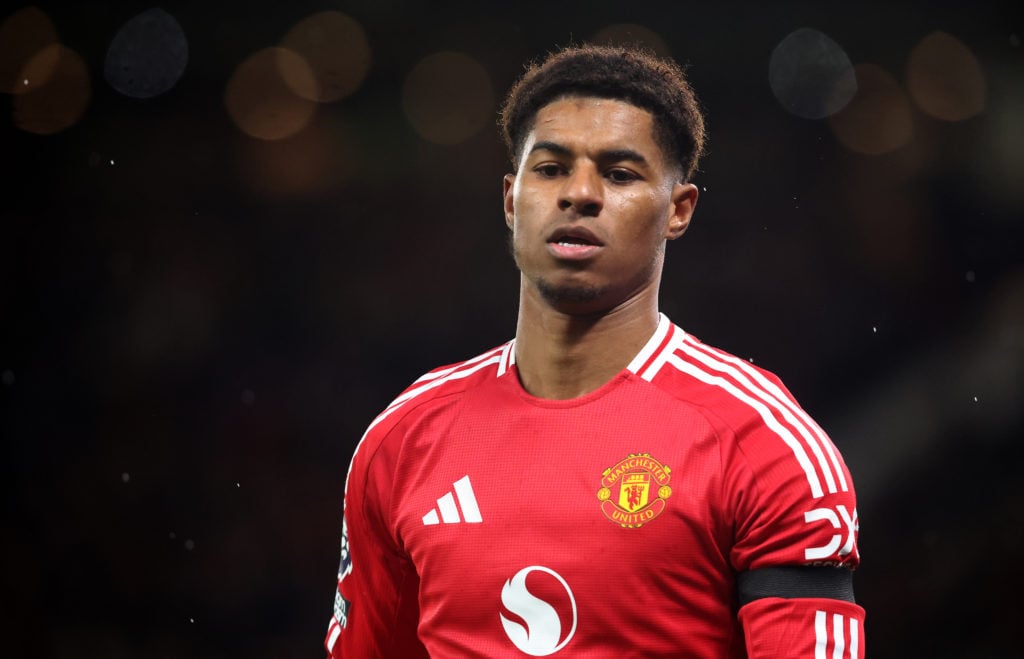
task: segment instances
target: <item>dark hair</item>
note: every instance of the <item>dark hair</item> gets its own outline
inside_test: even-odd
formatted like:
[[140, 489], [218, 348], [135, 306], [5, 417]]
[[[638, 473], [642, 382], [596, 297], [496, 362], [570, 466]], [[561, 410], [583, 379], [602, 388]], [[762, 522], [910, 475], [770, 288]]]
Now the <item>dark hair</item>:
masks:
[[522, 77], [512, 87], [501, 110], [500, 124], [513, 166], [517, 167], [524, 141], [540, 109], [559, 98], [588, 96], [622, 100], [649, 111], [654, 119], [655, 137], [667, 158], [679, 165], [684, 182], [694, 175], [704, 148], [705, 136], [704, 119], [697, 100], [682, 68], [675, 62], [634, 47], [587, 45], [567, 47], [550, 54], [542, 62], [530, 64]]

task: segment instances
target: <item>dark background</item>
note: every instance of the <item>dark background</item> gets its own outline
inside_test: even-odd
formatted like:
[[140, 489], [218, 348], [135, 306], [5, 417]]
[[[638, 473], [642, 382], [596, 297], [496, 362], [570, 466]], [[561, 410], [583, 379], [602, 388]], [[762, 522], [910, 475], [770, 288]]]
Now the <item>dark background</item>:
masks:
[[[341, 496], [349, 458], [368, 421], [413, 379], [432, 367], [470, 357], [513, 336], [518, 277], [507, 253], [499, 192], [507, 163], [493, 119], [499, 99], [527, 61], [559, 45], [592, 38], [609, 25], [629, 23], [657, 33], [661, 48], [685, 64], [708, 114], [711, 142], [696, 182], [703, 191], [691, 231], [669, 249], [661, 305], [674, 321], [706, 341], [776, 371], [842, 450], [858, 484], [863, 565], [856, 578], [858, 601], [866, 607], [868, 654], [873, 657], [1019, 657], [1020, 558], [1024, 545], [1024, 432], [1024, 74], [1020, 16], [1011, 3], [730, 3], [446, 3], [358, 0], [350, 2], [163, 3], [188, 40], [188, 65], [170, 91], [145, 99], [118, 93], [103, 74], [114, 35], [149, 5], [126, 2], [40, 3], [64, 46], [78, 53], [88, 73], [89, 102], [68, 127], [49, 135], [35, 134], [16, 94], [4, 94], [0, 130], [3, 191], [0, 224], [0, 430], [4, 446], [3, 633], [6, 657], [317, 657], [331, 612], [341, 521]], [[225, 108], [225, 90], [240, 63], [316, 11], [341, 10], [364, 27], [372, 62], [358, 92], [318, 107], [305, 129], [283, 140], [263, 141], [240, 131]], [[784, 37], [802, 26], [819, 29], [841, 45], [854, 65], [869, 63], [888, 73], [912, 132], [885, 154], [862, 154], [836, 136], [842, 117], [809, 120], [786, 111], [769, 86], [769, 58]], [[442, 51], [463, 52], [485, 71], [492, 91], [480, 129], [455, 144], [435, 144], [419, 136], [402, 100], [407, 79], [423, 57]], [[936, 29], [955, 37], [976, 59], [985, 81], [984, 110], [957, 122], [932, 117], [908, 91], [910, 53]], [[10, 35], [0, 46], [0, 69], [15, 57]], [[867, 129], [899, 123], [883, 113]], [[637, 40], [651, 41], [647, 30], [628, 28]]]

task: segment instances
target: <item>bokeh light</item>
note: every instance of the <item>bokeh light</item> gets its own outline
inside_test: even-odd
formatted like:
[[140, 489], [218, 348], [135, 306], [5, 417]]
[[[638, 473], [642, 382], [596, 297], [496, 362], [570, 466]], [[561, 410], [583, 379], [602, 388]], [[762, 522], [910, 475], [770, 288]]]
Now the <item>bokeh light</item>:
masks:
[[877, 155], [890, 152], [908, 143], [914, 133], [909, 100], [893, 76], [875, 64], [859, 64], [854, 68], [858, 86], [857, 92], [849, 104], [841, 111], [830, 117], [829, 122], [834, 134], [843, 145], [858, 153]]
[[934, 117], [948, 121], [960, 121], [979, 114], [986, 108], [986, 78], [974, 54], [961, 41], [944, 32], [936, 31], [927, 36], [912, 51], [909, 60], [907, 74], [908, 87], [912, 98], [921, 110]]
[[153, 8], [138, 15], [126, 22], [117, 33], [111, 43], [107, 53], [104, 71], [107, 82], [120, 93], [135, 98], [151, 98], [166, 92], [175, 86], [183, 74], [187, 64], [189, 51], [187, 38], [178, 21], [162, 9]]
[[809, 28], [800, 28], [786, 36], [775, 48], [769, 61], [769, 82], [774, 95], [788, 111], [803, 118], [820, 119], [832, 115], [847, 105], [857, 91], [857, 82], [850, 59], [841, 46], [822, 32]]
[[610, 25], [594, 33], [591, 42], [602, 45], [625, 45], [632, 46], [639, 45], [648, 49], [660, 56], [671, 57], [671, 51], [663, 38], [651, 29], [641, 25], [628, 23]]
[[493, 114], [495, 97], [490, 77], [477, 61], [465, 54], [453, 52], [442, 52], [427, 56], [418, 63], [405, 80], [402, 96], [403, 107], [407, 117], [416, 131], [423, 139], [436, 144], [453, 145], [467, 140], [489, 123]]
[[14, 97], [13, 112], [15, 124], [22, 130], [41, 135], [47, 135], [59, 132], [75, 124], [87, 108], [91, 98], [91, 79], [85, 63], [78, 53], [60, 44], [51, 44], [31, 58], [23, 69], [23, 76], [28, 80], [35, 71], [50, 70], [50, 74], [44, 85], [29, 85], [32, 90]]
[[[228, 82], [224, 98], [225, 105], [230, 116], [239, 128], [247, 134], [258, 139], [271, 140], [283, 139], [299, 132], [311, 121], [317, 105], [308, 98], [317, 94], [317, 85], [312, 69], [302, 57], [291, 51], [280, 47], [272, 47], [256, 52], [239, 65]], [[305, 91], [301, 97], [292, 90], [299, 89]]]
[[28, 94], [46, 85], [51, 79], [60, 61], [62, 51], [59, 44], [55, 42], [34, 53], [25, 63], [17, 76], [19, 83], [15, 84], [16, 94]]
[[357, 21], [339, 11], [324, 11], [311, 15], [292, 27], [283, 39], [281, 45], [303, 57], [309, 65], [318, 84], [315, 94], [311, 94], [309, 88], [300, 85], [292, 89], [295, 93], [309, 100], [327, 103], [352, 95], [363, 83], [371, 64], [371, 51], [364, 29]]
[[58, 37], [53, 23], [45, 13], [32, 5], [9, 15], [0, 26], [0, 91], [11, 94], [28, 93], [30, 87], [37, 87], [46, 83], [57, 64], [56, 57], [50, 61], [39, 60], [35, 63], [33, 78], [28, 80], [27, 85], [23, 72], [29, 60], [52, 44], [57, 43]]

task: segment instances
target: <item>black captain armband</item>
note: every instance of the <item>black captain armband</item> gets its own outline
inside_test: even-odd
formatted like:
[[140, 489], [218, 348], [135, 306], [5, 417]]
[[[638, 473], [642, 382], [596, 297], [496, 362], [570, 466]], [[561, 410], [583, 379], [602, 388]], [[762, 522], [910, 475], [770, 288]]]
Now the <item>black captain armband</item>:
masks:
[[828, 598], [855, 603], [851, 570], [839, 567], [813, 566], [779, 566], [746, 571], [738, 574], [737, 583], [740, 607], [757, 599], [776, 597], [788, 599], [803, 598]]

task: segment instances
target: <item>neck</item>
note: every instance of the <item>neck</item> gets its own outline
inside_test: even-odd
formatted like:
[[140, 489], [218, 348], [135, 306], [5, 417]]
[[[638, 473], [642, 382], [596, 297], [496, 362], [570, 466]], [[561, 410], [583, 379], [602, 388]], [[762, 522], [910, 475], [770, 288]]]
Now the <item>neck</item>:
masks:
[[516, 336], [516, 365], [522, 385], [532, 395], [542, 398], [563, 400], [578, 397], [598, 389], [624, 369], [655, 332], [659, 319], [657, 305], [657, 286], [652, 286], [609, 310], [589, 313], [570, 313], [554, 308], [524, 281], [521, 285], [520, 305]]

